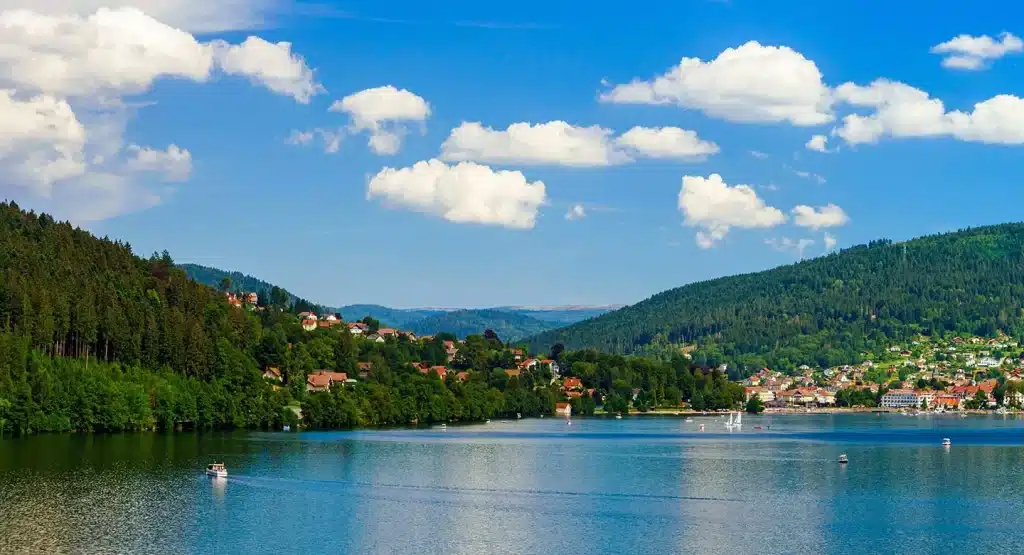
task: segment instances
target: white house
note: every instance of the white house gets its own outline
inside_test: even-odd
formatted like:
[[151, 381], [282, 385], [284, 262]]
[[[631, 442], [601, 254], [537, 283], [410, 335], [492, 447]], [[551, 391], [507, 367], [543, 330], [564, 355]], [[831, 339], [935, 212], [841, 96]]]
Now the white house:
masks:
[[556, 402], [555, 415], [558, 416], [563, 416], [570, 417], [572, 411], [571, 404], [567, 402]]

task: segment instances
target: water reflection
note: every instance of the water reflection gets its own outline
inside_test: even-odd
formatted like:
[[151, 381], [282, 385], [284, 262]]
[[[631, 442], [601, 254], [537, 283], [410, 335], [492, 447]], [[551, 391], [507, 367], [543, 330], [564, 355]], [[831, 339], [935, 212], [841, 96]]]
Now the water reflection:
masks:
[[[93, 436], [52, 436], [0, 441], [0, 553], [393, 553], [531, 553], [552, 552], [699, 553], [832, 553], [905, 552], [908, 544], [921, 553], [943, 552], [952, 544], [962, 553], [1023, 552], [1024, 492], [1024, 428], [1019, 420], [800, 416], [771, 418], [771, 431], [752, 429], [769, 418], [745, 418], [744, 429], [728, 436], [718, 420], [697, 418], [689, 423], [675, 419], [574, 420], [570, 427], [561, 419], [528, 420], [438, 431], [331, 432], [291, 434], [265, 433]], [[208, 478], [201, 470], [213, 459], [228, 463], [229, 479]], [[941, 447], [941, 438], [952, 436], [956, 449]], [[835, 462], [843, 451], [851, 457], [849, 466]]]

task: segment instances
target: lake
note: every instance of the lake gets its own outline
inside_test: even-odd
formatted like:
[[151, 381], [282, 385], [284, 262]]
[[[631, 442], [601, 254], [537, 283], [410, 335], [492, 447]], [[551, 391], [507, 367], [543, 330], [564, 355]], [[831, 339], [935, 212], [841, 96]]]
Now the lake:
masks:
[[[0, 553], [189, 553], [222, 555], [268, 553], [460, 553], [468, 554], [617, 553], [961, 553], [1024, 553], [1024, 420], [1001, 417], [862, 415], [769, 415], [745, 418], [742, 432], [727, 432], [722, 419], [639, 417], [620, 419], [538, 419], [436, 429], [299, 433], [245, 432], [192, 434], [56, 435], [0, 440]], [[208, 479], [202, 469], [213, 460], [226, 462], [231, 476], [225, 480]], [[836, 463], [841, 452], [850, 455], [847, 467]], [[944, 436], [953, 440], [950, 449], [940, 446]]]

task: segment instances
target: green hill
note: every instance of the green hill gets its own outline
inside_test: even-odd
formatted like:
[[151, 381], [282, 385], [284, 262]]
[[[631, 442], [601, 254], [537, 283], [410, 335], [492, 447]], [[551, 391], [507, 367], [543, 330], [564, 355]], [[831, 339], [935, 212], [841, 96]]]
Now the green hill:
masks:
[[705, 281], [662, 292], [642, 302], [577, 324], [539, 334], [527, 340], [533, 350], [545, 350], [558, 343], [570, 349], [589, 347], [616, 353], [672, 353], [684, 345], [697, 345], [693, 360], [702, 364], [729, 363], [742, 371], [766, 366], [786, 370], [801, 364], [826, 366], [856, 362], [866, 353], [918, 334], [970, 333], [989, 337], [1001, 331], [1019, 339], [1024, 331], [1021, 308], [1024, 301], [1024, 224], [1002, 224], [919, 238], [902, 243], [880, 240], [815, 259], [760, 272]]
[[556, 327], [555, 323], [547, 322], [521, 314], [490, 309], [475, 309], [443, 312], [411, 323], [408, 328], [418, 334], [436, 334], [442, 332], [450, 332], [461, 338], [474, 334], [479, 334], [490, 328], [504, 341], [514, 341]]

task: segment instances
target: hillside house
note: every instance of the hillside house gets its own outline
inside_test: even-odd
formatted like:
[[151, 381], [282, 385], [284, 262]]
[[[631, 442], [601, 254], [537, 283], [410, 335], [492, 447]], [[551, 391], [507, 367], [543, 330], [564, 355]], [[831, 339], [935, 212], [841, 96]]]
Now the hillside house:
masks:
[[324, 391], [329, 391], [331, 384], [331, 380], [328, 376], [317, 374], [311, 374], [307, 376], [307, 391], [311, 392]]
[[301, 326], [304, 330], [309, 332], [314, 331], [318, 325], [318, 321], [315, 316], [311, 318], [307, 317], [301, 320]]
[[281, 368], [268, 366], [264, 370], [262, 374], [264, 378], [276, 381], [283, 381], [283, 378], [280, 369]]
[[572, 412], [572, 408], [570, 403], [566, 402], [557, 402], [555, 406], [555, 416], [561, 416], [570, 417]]

